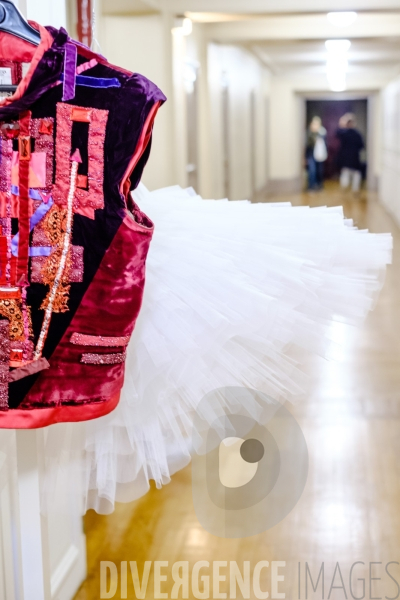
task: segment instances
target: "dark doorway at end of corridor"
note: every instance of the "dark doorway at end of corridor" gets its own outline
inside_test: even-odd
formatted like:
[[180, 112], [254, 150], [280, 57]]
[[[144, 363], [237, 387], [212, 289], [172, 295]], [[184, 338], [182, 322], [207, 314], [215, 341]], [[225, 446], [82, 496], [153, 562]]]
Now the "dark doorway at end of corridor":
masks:
[[367, 99], [317, 100], [306, 100], [306, 127], [307, 129], [313, 117], [318, 116], [321, 118], [323, 127], [327, 130], [326, 142], [328, 153], [328, 157], [325, 163], [324, 172], [324, 179], [336, 180], [339, 176], [340, 168], [338, 161], [338, 153], [340, 143], [336, 136], [339, 119], [346, 113], [354, 113], [357, 120], [357, 128], [360, 132], [364, 140], [365, 148], [361, 154], [361, 160], [363, 167], [363, 179], [366, 179], [367, 171], [367, 158], [368, 154], [367, 149], [368, 103]]

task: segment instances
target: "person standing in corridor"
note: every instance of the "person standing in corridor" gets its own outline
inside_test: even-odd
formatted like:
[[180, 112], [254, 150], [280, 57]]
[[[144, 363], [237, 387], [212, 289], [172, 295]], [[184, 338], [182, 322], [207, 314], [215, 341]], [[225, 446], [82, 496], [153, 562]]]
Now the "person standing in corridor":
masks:
[[317, 116], [314, 116], [310, 124], [307, 136], [306, 151], [306, 164], [308, 172], [308, 190], [313, 191], [318, 190], [323, 188], [324, 163], [327, 159], [328, 156], [326, 144], [326, 137], [327, 131], [322, 125], [321, 118]]
[[340, 169], [340, 184], [343, 191], [351, 185], [353, 193], [358, 194], [360, 190], [362, 175], [362, 168], [360, 158], [360, 153], [364, 146], [364, 141], [361, 134], [356, 128], [356, 119], [354, 113], [346, 113], [339, 121], [339, 127], [336, 133], [336, 137], [340, 140], [340, 147], [338, 157], [338, 161]]

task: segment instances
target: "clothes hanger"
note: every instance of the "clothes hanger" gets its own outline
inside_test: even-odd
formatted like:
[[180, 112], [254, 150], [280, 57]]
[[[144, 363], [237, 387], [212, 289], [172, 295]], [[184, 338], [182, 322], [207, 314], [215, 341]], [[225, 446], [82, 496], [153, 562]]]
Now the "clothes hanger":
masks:
[[41, 40], [40, 33], [29, 24], [15, 5], [11, 0], [0, 0], [0, 31], [9, 33], [36, 46], [39, 46]]
[[[9, 33], [21, 39], [30, 43], [35, 46], [39, 46], [41, 39], [40, 34], [37, 30], [30, 26], [13, 2], [9, 0], [0, 0], [0, 31]], [[17, 89], [17, 85], [0, 85], [0, 92], [13, 92]]]

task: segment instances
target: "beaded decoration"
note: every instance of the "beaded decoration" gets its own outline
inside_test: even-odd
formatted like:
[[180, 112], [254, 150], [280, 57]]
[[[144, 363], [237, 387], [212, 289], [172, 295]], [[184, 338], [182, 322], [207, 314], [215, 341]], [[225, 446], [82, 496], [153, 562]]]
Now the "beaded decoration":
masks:
[[76, 151], [71, 158], [72, 163], [70, 171], [70, 184], [67, 202], [65, 229], [63, 237], [62, 247], [56, 249], [60, 251], [58, 267], [50, 290], [43, 304], [45, 304], [45, 313], [41, 329], [34, 356], [35, 361], [41, 357], [44, 345], [47, 335], [56, 298], [61, 284], [61, 303], [65, 298], [65, 293], [66, 286], [62, 285], [64, 272], [66, 267], [70, 250], [72, 232], [73, 210], [73, 205], [76, 188], [78, 166], [81, 159], [78, 151]]
[[126, 352], [121, 353], [105, 354], [84, 353], [81, 358], [81, 363], [93, 365], [111, 365], [120, 364], [124, 362], [126, 358]]
[[70, 343], [77, 345], [89, 346], [108, 347], [113, 347], [126, 346], [129, 342], [129, 336], [112, 337], [102, 336], [97, 336], [84, 334], [75, 332], [71, 335]]
[[68, 175], [69, 171], [69, 162], [68, 149], [71, 149], [72, 139], [72, 129], [73, 121], [89, 123], [88, 152], [88, 189], [77, 188], [73, 205], [73, 211], [94, 219], [94, 209], [104, 209], [103, 183], [104, 177], [104, 149], [105, 135], [108, 116], [107, 110], [85, 108], [61, 103], [57, 103], [57, 112], [56, 155], [56, 172], [55, 185], [53, 189], [54, 202], [60, 206], [65, 206], [69, 185]]
[[12, 139], [8, 139], [2, 136], [5, 134], [3, 132], [0, 138], [0, 192], [4, 192], [10, 195], [11, 179], [11, 165], [13, 149], [12, 144]]
[[9, 407], [8, 402], [8, 393], [9, 371], [10, 350], [9, 329], [8, 321], [4, 320], [0, 320], [0, 411], [8, 410]]
[[54, 152], [54, 137], [53, 139], [54, 122], [54, 118], [48, 118], [44, 119], [32, 119], [30, 125], [30, 136], [35, 139], [35, 152], [46, 152], [46, 185], [42, 190], [46, 192], [50, 191], [53, 184], [53, 174]]

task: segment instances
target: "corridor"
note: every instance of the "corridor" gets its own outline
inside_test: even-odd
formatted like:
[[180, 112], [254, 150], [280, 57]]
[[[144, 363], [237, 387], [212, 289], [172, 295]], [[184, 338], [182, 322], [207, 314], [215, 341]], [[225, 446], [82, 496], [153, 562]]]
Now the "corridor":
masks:
[[[400, 0], [0, 0], [0, 188], [1, 302], [13, 301], [1, 312], [4, 341], [0, 411], [0, 600], [212, 600], [400, 600]], [[246, 430], [227, 434], [217, 419], [237, 415], [220, 389], [226, 386], [241, 390], [261, 390], [276, 401], [303, 395], [285, 406], [306, 450], [302, 455], [291, 437], [266, 447]], [[365, 314], [386, 267], [386, 279], [375, 307], [361, 328], [348, 327], [342, 321]], [[236, 405], [259, 426], [264, 417], [245, 396]], [[269, 529], [262, 520], [272, 506], [290, 510]], [[343, 215], [366, 234], [347, 230], [339, 212], [318, 207], [343, 207]], [[317, 356], [327, 330], [332, 342], [329, 358]], [[18, 321], [20, 338], [13, 340], [3, 318]], [[205, 455], [203, 478], [196, 479], [191, 463]], [[220, 436], [210, 452], [205, 438], [214, 426]], [[241, 453], [246, 442], [260, 442], [249, 459]], [[390, 260], [390, 236], [369, 236], [367, 232], [393, 234], [393, 264]], [[3, 18], [9, 10], [15, 19], [9, 32]], [[237, 463], [229, 461], [229, 447], [236, 449]], [[314, 210], [276, 207], [277, 202]], [[208, 455], [218, 458], [208, 471]], [[211, 522], [199, 516], [199, 505]]]
[[[332, 332], [333, 339], [342, 345], [333, 361], [313, 357], [308, 361], [309, 389], [303, 401], [290, 408], [304, 432], [310, 455], [310, 471], [303, 496], [287, 518], [264, 534], [239, 540], [217, 538], [209, 534], [200, 526], [193, 508], [190, 466], [173, 477], [171, 483], [160, 490], [152, 488], [147, 496], [131, 504], [119, 504], [111, 516], [98, 516], [91, 510], [85, 518], [88, 554], [88, 577], [74, 600], [92, 600], [99, 595], [100, 561], [137, 561], [141, 579], [145, 561], [189, 561], [189, 572], [196, 561], [236, 561], [242, 571], [244, 561], [250, 561], [251, 569], [260, 561], [286, 561], [285, 580], [280, 589], [289, 600], [329, 598], [336, 599], [363, 597], [362, 579], [366, 580], [366, 598], [382, 597], [397, 598], [398, 589], [384, 569], [391, 560], [398, 563], [387, 568], [400, 583], [399, 550], [400, 528], [400, 343], [398, 333], [400, 314], [400, 231], [379, 203], [375, 193], [368, 193], [357, 199], [342, 193], [334, 183], [322, 193], [311, 196], [302, 194], [271, 198], [275, 201], [291, 201], [294, 205], [333, 206], [343, 204], [345, 213], [359, 228], [368, 228], [373, 232], [391, 232], [394, 237], [394, 262], [388, 271], [386, 283], [375, 310], [369, 317], [364, 328], [360, 330], [338, 324]], [[308, 596], [305, 587], [306, 562], [315, 587], [322, 563], [324, 563], [325, 593], [323, 597], [321, 579], [315, 594], [308, 576]], [[261, 588], [270, 592], [271, 584], [269, 568], [262, 571]], [[170, 566], [162, 571], [170, 576], [160, 590], [171, 598]], [[153, 580], [150, 576], [146, 598], [163, 597], [154, 595]], [[128, 598], [135, 597], [131, 580], [128, 576]], [[344, 593], [338, 571], [332, 581], [337, 562], [343, 578]], [[229, 581], [219, 589], [229, 597]], [[365, 563], [353, 567], [351, 588], [349, 581], [351, 566], [358, 561]], [[370, 577], [382, 580], [370, 582]], [[301, 571], [299, 591], [299, 562]], [[226, 575], [227, 567], [220, 572]]]

